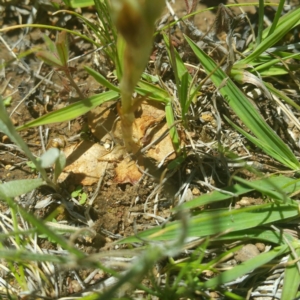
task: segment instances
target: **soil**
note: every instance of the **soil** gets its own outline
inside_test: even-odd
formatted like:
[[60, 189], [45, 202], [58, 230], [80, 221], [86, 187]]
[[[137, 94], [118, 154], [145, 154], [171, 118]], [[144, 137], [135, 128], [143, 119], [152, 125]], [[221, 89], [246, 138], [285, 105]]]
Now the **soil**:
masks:
[[[154, 213], [163, 218], [169, 218], [171, 209], [178, 201], [178, 190], [195, 169], [195, 174], [185, 200], [191, 199], [210, 190], [203, 182], [205, 173], [211, 185], [221, 188], [226, 186], [232, 174], [239, 172], [232, 167], [225, 166], [216, 149], [209, 153], [204, 149], [200, 156], [203, 160], [202, 169], [195, 168], [200, 154], [191, 154], [183, 165], [174, 172], [166, 176], [167, 181], [159, 193], [160, 201], [156, 203], [154, 190], [160, 183], [163, 170], [156, 167], [156, 163], [150, 160], [152, 167], [150, 176], [145, 175], [133, 184], [129, 182], [117, 182], [115, 169], [124, 157], [108, 160], [100, 167], [105, 169], [99, 190], [97, 190], [98, 177], [93, 183], [82, 185], [82, 178], [88, 174], [69, 174], [60, 184], [62, 194], [58, 195], [48, 188], [44, 187], [32, 194], [19, 198], [20, 203], [42, 219], [48, 218], [52, 214], [56, 220], [76, 226], [88, 226], [88, 221], [85, 215], [88, 205], [80, 205], [69, 195], [81, 184], [82, 192], [87, 194], [88, 199], [95, 197], [89, 209], [93, 229], [103, 237], [100, 242], [89, 242], [78, 240], [78, 247], [86, 253], [96, 253], [103, 249], [112, 249], [110, 242], [148, 228], [157, 225], [157, 218], [153, 217]], [[78, 100], [78, 96], [61, 71], [55, 70], [51, 76], [46, 77], [54, 70], [36, 58], [34, 49], [45, 46], [42, 34], [47, 34], [53, 41], [56, 35], [55, 31], [30, 28], [26, 30], [16, 29], [2, 34], [0, 44], [0, 64], [5, 64], [5, 68], [0, 71], [0, 93], [3, 98], [12, 97], [11, 104], [6, 108], [16, 126], [22, 125], [48, 112], [54, 111]], [[43, 152], [43, 143], [47, 149], [60, 138], [64, 141], [61, 150], [80, 145], [82, 138], [72, 139], [84, 131], [84, 140], [92, 145], [97, 144], [105, 146], [106, 141], [94, 135], [93, 129], [90, 125], [89, 113], [69, 122], [57, 123], [21, 131], [20, 134], [35, 155], [40, 156]], [[14, 147], [8, 137], [0, 132], [0, 178], [2, 182], [19, 179], [36, 178], [37, 174], [28, 164], [25, 156], [18, 148]], [[91, 55], [84, 56], [69, 64], [73, 69], [72, 77], [86, 97], [100, 93], [104, 90], [92, 77], [85, 72], [84, 66], [89, 66], [108, 77], [113, 70], [103, 53], [97, 56]], [[261, 166], [261, 170], [266, 173], [283, 168], [270, 160], [223, 122], [224, 130], [221, 139], [222, 143], [238, 156], [246, 156], [250, 150], [252, 156], [251, 160]], [[201, 141], [208, 144], [216, 139], [216, 123], [211, 103], [205, 101], [194, 105], [193, 109], [200, 112], [201, 122], [191, 122], [190, 135], [194, 142]], [[8, 1], [0, 2], [0, 28], [27, 22], [34, 1], [25, 0], [16, 2]], [[85, 27], [76, 17], [65, 14], [52, 16], [49, 10], [50, 5], [42, 3], [39, 7], [34, 24], [49, 24], [77, 30], [87, 35]], [[71, 57], [80, 56], [93, 49], [90, 43], [73, 36], [70, 40], [70, 49]], [[212, 27], [216, 14], [215, 10], [196, 15], [195, 25], [205, 32]], [[271, 114], [266, 117], [272, 126], [274, 119], [273, 110], [266, 101], [261, 101], [258, 108]], [[224, 102], [219, 102], [218, 109], [220, 113], [229, 116], [239, 124], [239, 122]], [[97, 22], [93, 8], [81, 9], [81, 14], [93, 22]], [[186, 13], [184, 1], [176, 1], [175, 9], [179, 17]], [[72, 203], [75, 214], [61, 206], [61, 197]], [[207, 86], [205, 91], [207, 98], [214, 97], [215, 91], [211, 86]], [[246, 171], [240, 170], [239, 176], [250, 179], [256, 176]], [[54, 246], [42, 238], [39, 245], [49, 250]], [[38, 205], [44, 198], [51, 198], [50, 204], [38, 209]], [[69, 278], [69, 292], [76, 292], [76, 283]], [[289, 145], [294, 146], [283, 131], [278, 130], [280, 135]], [[34, 50], [17, 61], [13, 55]], [[113, 103], [111, 109], [117, 119], [117, 106]], [[255, 10], [251, 6], [247, 11], [252, 17]], [[256, 196], [251, 206], [262, 200]], [[202, 3], [197, 9], [207, 8]], [[41, 78], [49, 78], [44, 82], [40, 84]], [[184, 47], [179, 45], [179, 49], [184, 52]], [[0, 209], [7, 209], [4, 204]], [[166, 73], [166, 77], [171, 75]]]

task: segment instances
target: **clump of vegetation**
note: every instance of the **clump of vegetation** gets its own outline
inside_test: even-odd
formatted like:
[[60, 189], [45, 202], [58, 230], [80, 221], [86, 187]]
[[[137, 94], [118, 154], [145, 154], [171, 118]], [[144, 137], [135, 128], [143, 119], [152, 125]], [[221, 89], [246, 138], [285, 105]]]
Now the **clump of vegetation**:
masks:
[[[234, 46], [240, 22], [248, 22], [245, 15], [235, 15], [228, 6], [219, 6], [213, 34], [227, 33], [223, 42], [217, 42], [215, 36], [203, 33], [193, 24], [193, 16], [202, 13], [196, 10], [195, 1], [190, 6], [186, 0], [188, 15], [156, 28], [156, 21], [162, 14], [164, 3], [160, 0], [131, 0], [95, 1], [95, 6], [100, 22], [96, 25], [74, 10], [57, 11], [56, 14], [68, 14], [79, 18], [92, 36], [86, 36], [76, 31], [48, 25], [36, 24], [1, 28], [0, 32], [29, 26], [59, 31], [56, 42], [44, 37], [48, 49], [35, 52], [38, 58], [65, 74], [70, 84], [76, 91], [81, 100], [47, 113], [16, 128], [9, 117], [1, 97], [0, 102], [0, 130], [25, 154], [39, 174], [38, 178], [6, 181], [0, 184], [0, 197], [9, 209], [10, 219], [3, 213], [3, 232], [0, 237], [0, 256], [3, 262], [5, 293], [13, 299], [26, 295], [60, 299], [63, 295], [56, 282], [68, 277], [68, 270], [74, 270], [83, 291], [77, 293], [71, 288], [78, 299], [97, 299], [136, 298], [140, 290], [147, 298], [176, 299], [200, 297], [204, 299], [237, 299], [254, 298], [262, 295], [284, 299], [293, 299], [299, 296], [300, 268], [298, 263], [299, 241], [295, 227], [299, 214], [297, 198], [299, 182], [298, 177], [300, 165], [295, 146], [298, 142], [283, 124], [277, 132], [265, 116], [255, 98], [251, 100], [248, 92], [256, 87], [262, 94], [267, 107], [277, 105], [298, 133], [300, 126], [296, 115], [299, 108], [298, 98], [286, 95], [300, 92], [297, 75], [299, 64], [298, 42], [292, 43], [286, 37], [300, 26], [298, 7], [283, 15], [284, 0], [279, 2], [272, 24], [266, 28], [263, 19], [265, 2], [260, 0], [258, 28], [252, 30], [252, 39], [238, 50]], [[57, 181], [67, 162], [63, 150], [50, 148], [36, 158], [18, 132], [30, 128], [73, 120], [98, 106], [121, 98], [118, 108], [125, 147], [128, 153], [142, 156], [147, 151], [133, 136], [136, 117], [143, 102], [156, 101], [164, 106], [168, 129], [166, 133], [171, 139], [176, 157], [173, 161], [155, 162], [165, 170], [159, 173], [160, 181], [153, 189], [156, 196], [152, 216], [158, 225], [115, 241], [113, 250], [88, 255], [76, 247], [76, 241], [102, 244], [108, 241], [91, 224], [90, 210], [101, 185], [100, 179], [94, 195], [90, 195], [80, 186], [71, 191], [70, 197], [78, 198], [80, 206], [86, 205], [85, 220], [66, 199], [66, 193]], [[67, 32], [91, 43], [97, 49], [105, 47], [105, 56], [113, 67], [114, 81], [86, 65], [85, 71], [103, 86], [101, 93], [86, 97], [72, 77]], [[53, 217], [43, 220], [35, 216], [14, 199], [37, 189], [45, 185], [56, 193], [66, 210], [80, 222], [87, 221], [83, 228], [57, 222]], [[167, 180], [177, 172], [181, 177], [169, 213], [169, 218], [164, 219], [156, 214], [161, 192]], [[207, 142], [200, 126], [198, 114], [204, 115], [208, 106], [212, 111], [207, 118], [213, 116], [216, 125], [213, 138]], [[79, 280], [76, 272], [89, 268], [103, 274], [104, 280], [91, 287]], [[229, 130], [244, 137], [243, 151], [235, 152], [226, 135]], [[253, 157], [267, 156], [271, 166], [260, 164], [259, 159], [248, 162], [248, 157], [239, 153], [252, 153]], [[43, 251], [39, 238], [49, 241], [56, 247], [56, 252]], [[66, 6], [83, 7], [92, 3], [74, 0], [65, 2]], [[172, 33], [172, 27], [181, 25], [181, 40], [177, 41]], [[159, 37], [162, 50], [152, 49], [154, 33]], [[281, 274], [277, 281], [267, 280], [269, 274], [275, 274], [279, 269]], [[156, 54], [155, 68], [148, 62], [153, 50]], [[39, 206], [49, 206], [51, 201], [46, 198]], [[282, 78], [288, 83], [289, 91], [282, 86]], [[187, 192], [195, 193], [193, 199], [188, 201]], [[196, 187], [205, 187], [201, 193]], [[15, 282], [14, 287], [10, 283], [11, 277]], [[222, 178], [220, 170], [226, 174]]]

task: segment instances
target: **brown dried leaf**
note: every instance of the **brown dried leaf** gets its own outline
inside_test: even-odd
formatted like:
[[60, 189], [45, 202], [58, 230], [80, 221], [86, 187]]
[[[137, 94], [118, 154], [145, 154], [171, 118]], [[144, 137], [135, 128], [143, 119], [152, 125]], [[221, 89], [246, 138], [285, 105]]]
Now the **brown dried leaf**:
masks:
[[[106, 138], [112, 140], [112, 136], [108, 132], [112, 132], [114, 138], [118, 142], [122, 142], [122, 133], [119, 127], [116, 131], [117, 124], [114, 128], [114, 124], [118, 116], [112, 106], [113, 102], [109, 102], [93, 109], [87, 114], [88, 124], [91, 131], [95, 137], [103, 142], [106, 142]], [[115, 128], [115, 130], [112, 129]]]
[[[158, 163], [160, 163], [164, 158], [166, 162], [176, 158], [176, 154], [174, 151], [173, 143], [172, 142], [169, 133], [163, 140], [151, 147], [145, 155], [147, 157], [153, 159]], [[164, 124], [159, 130], [155, 132], [152, 138], [152, 140], [154, 140], [160, 137], [168, 128], [167, 124]]]
[[114, 151], [108, 152], [103, 146], [88, 141], [84, 141], [77, 145], [72, 145], [66, 148], [64, 151], [67, 157], [67, 166], [64, 170], [60, 176], [58, 180], [61, 182], [65, 180], [68, 176], [72, 174], [72, 179], [73, 183], [78, 184], [87, 185], [91, 185], [97, 182], [103, 174], [105, 170], [106, 162], [109, 161], [114, 161], [118, 160], [123, 153], [120, 153], [119, 148], [115, 147]]
[[[165, 122], [165, 112], [163, 106], [154, 102], [146, 102], [141, 104], [135, 113], [136, 118], [133, 125], [132, 130], [133, 139], [140, 148], [147, 145], [161, 136], [169, 128]], [[109, 143], [113, 141], [117, 143], [122, 143], [122, 129], [120, 121], [115, 122], [118, 116], [110, 106], [105, 107], [101, 106], [94, 109], [88, 114], [88, 120], [89, 126], [93, 134], [100, 140], [105, 143]], [[170, 136], [167, 134], [163, 140], [156, 144], [148, 150], [144, 157], [152, 159], [159, 163], [164, 159], [168, 161], [175, 158], [175, 156], [173, 145]], [[134, 162], [128, 161], [123, 161], [118, 166], [116, 170], [116, 176], [115, 180], [119, 183], [133, 183], [139, 180], [141, 173], [134, 164]], [[126, 156], [126, 152], [124, 148], [123, 156]], [[140, 161], [139, 166], [144, 165]]]
[[142, 175], [135, 163], [130, 157], [127, 157], [127, 158], [120, 162], [117, 166], [115, 170], [116, 174], [115, 180], [116, 182], [121, 184], [128, 183], [134, 184], [139, 181]]
[[[159, 138], [163, 133], [167, 131], [168, 127], [165, 122], [161, 122], [165, 117], [165, 112], [163, 107], [155, 106], [146, 103], [141, 105], [142, 114], [135, 120], [134, 135], [139, 136], [140, 143], [144, 146]], [[145, 155], [147, 157], [153, 159], [158, 163], [159, 163], [168, 156], [166, 161], [168, 161], [175, 158], [174, 148], [169, 134], [167, 134], [163, 140], [151, 147]], [[172, 156], [169, 154], [173, 152]]]

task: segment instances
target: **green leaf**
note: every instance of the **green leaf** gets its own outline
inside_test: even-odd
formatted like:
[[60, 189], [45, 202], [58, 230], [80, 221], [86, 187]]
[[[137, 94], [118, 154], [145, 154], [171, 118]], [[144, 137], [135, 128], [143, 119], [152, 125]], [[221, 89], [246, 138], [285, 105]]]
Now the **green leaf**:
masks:
[[299, 111], [300, 111], [300, 106], [296, 103], [284, 93], [275, 88], [272, 84], [268, 83], [265, 83], [265, 84], [269, 91], [278, 97], [282, 99], [288, 104], [290, 105]]
[[[260, 59], [261, 63], [255, 64], [254, 68], [250, 70], [253, 73], [257, 73], [258, 71], [261, 77], [268, 76], [276, 76], [281, 75], [288, 74], [288, 70], [286, 68], [282, 63], [282, 61], [286, 61], [292, 59], [292, 58], [297, 59], [299, 59], [299, 53], [293, 54], [282, 52], [276, 52], [274, 55], [281, 58], [278, 58], [274, 59], [274, 56], [270, 56], [265, 57], [265, 62], [261, 61], [261, 56]], [[288, 65], [290, 71], [296, 71], [298, 68], [298, 66]]]
[[178, 92], [179, 100], [180, 101], [183, 112], [183, 117], [187, 111], [186, 105], [189, 95], [188, 96], [189, 86], [189, 82], [190, 76], [188, 72], [186, 71], [182, 76], [179, 84], [180, 88]]
[[12, 198], [25, 194], [39, 187], [46, 183], [40, 178], [36, 179], [30, 179], [16, 180], [0, 184], [0, 197], [1, 199]]
[[82, 191], [82, 186], [77, 186], [73, 192], [71, 194], [72, 197], [75, 198], [79, 196]]
[[48, 168], [52, 166], [58, 158], [60, 153], [60, 151], [56, 148], [50, 148], [44, 153], [43, 154], [40, 158], [39, 163], [40, 163], [42, 168]]
[[[70, 259], [68, 256], [61, 256], [50, 254], [44, 254], [39, 252], [37, 253], [33, 253], [30, 249], [30, 251], [23, 250], [5, 249], [1, 248], [3, 249], [0, 249], [0, 258], [6, 261], [11, 261], [15, 263], [19, 263], [23, 264], [25, 260], [26, 261], [44, 262], [46, 261], [58, 264], [58, 265], [67, 264], [69, 263]], [[16, 299], [14, 298], [9, 298], [12, 299]]]
[[[269, 35], [269, 31], [274, 29], [270, 27], [265, 30], [263, 34], [263, 38], [260, 44], [255, 47], [254, 51], [249, 55], [245, 58], [234, 64], [233, 68], [239, 68], [243, 65], [252, 64], [254, 60], [256, 60], [262, 53], [266, 51], [273, 46], [283, 38], [287, 33], [291, 31], [291, 29], [300, 24], [300, 20], [299, 18], [300, 12], [300, 8], [296, 8], [298, 9], [293, 10], [281, 17], [274, 31]], [[245, 50], [248, 51], [249, 49]]]
[[277, 28], [278, 22], [282, 13], [284, 4], [285, 4], [285, 0], [280, 0], [279, 3], [278, 7], [277, 7], [275, 16], [270, 29], [269, 28], [268, 36], [272, 34], [275, 30]]
[[17, 205], [14, 201], [7, 197], [6, 196], [5, 200], [11, 208], [17, 211], [19, 211], [23, 218], [28, 222], [34, 227], [35, 227], [40, 234], [46, 234], [50, 240], [54, 241], [64, 249], [68, 250], [71, 254], [73, 254], [77, 256], [77, 258], [81, 258], [85, 257], [85, 254], [84, 254], [79, 250], [70, 245], [70, 243], [65, 239], [57, 234], [47, 226], [39, 219], [38, 220], [35, 216], [28, 212], [20, 206], [17, 206]]
[[5, 105], [6, 107], [11, 105], [12, 97], [10, 96], [8, 97], [4, 99], [3, 100], [4, 107]]
[[123, 76], [124, 70], [124, 56], [126, 45], [125, 39], [119, 34], [117, 40], [117, 45], [116, 43], [117, 49], [117, 53], [116, 57], [117, 61], [117, 66], [116, 71], [117, 77], [119, 81], [120, 82]]
[[[275, 231], [273, 228], [269, 229], [265, 228], [267, 227], [261, 226], [263, 227], [260, 227], [243, 230], [228, 233], [225, 235], [217, 236], [217, 237], [213, 239], [213, 241], [226, 242], [241, 240], [245, 243], [255, 240], [256, 241], [260, 241], [275, 244], [281, 244], [285, 243], [285, 239], [286, 239], [290, 242], [294, 242], [295, 241], [293, 237], [289, 234]], [[284, 239], [283, 237], [284, 234]]]
[[169, 163], [168, 164], [167, 166], [168, 170], [173, 170], [177, 168], [185, 161], [186, 157], [184, 155], [180, 155], [182, 156], [179, 156], [173, 160]]
[[102, 75], [91, 68], [87, 66], [84, 66], [85, 70], [98, 82], [105, 87], [118, 93], [120, 93], [120, 89], [116, 86], [111, 83]]
[[48, 181], [47, 175], [44, 169], [40, 167], [40, 166], [33, 154], [31, 152], [27, 145], [21, 137], [17, 132], [12, 122], [9, 117], [5, 108], [0, 94], [0, 131], [1, 131], [7, 135], [11, 140], [13, 142], [17, 145], [24, 151], [26, 155], [35, 165], [37, 169], [41, 174], [43, 179], [46, 181]]
[[288, 264], [285, 269], [283, 285], [281, 297], [281, 299], [296, 299], [300, 281], [299, 264], [300, 250], [299, 246], [299, 242], [297, 242], [295, 246], [296, 246], [295, 253], [298, 257], [294, 257], [293, 254], [289, 254]]
[[231, 126], [235, 129], [242, 134], [250, 141], [255, 145], [260, 148], [266, 153], [283, 164], [293, 169], [297, 170], [297, 166], [292, 164], [291, 165], [291, 160], [286, 157], [281, 155], [278, 151], [277, 148], [274, 148], [264, 141], [256, 138], [252, 136], [248, 133], [239, 127], [231, 121], [225, 116], [224, 117]]
[[59, 176], [63, 170], [66, 164], [66, 157], [63, 151], [60, 151], [59, 156], [55, 163], [54, 176], [54, 182], [56, 183]]
[[[217, 234], [239, 231], [269, 224], [276, 222], [299, 217], [299, 213], [297, 204], [293, 205], [283, 204], [276, 204], [269, 203], [235, 210], [226, 209], [214, 210], [202, 212], [190, 219], [186, 234], [186, 238], [201, 238]], [[182, 229], [182, 221], [175, 221], [169, 223], [163, 227], [156, 227], [142, 232], [132, 237], [128, 237], [118, 242], [121, 243], [129, 243], [140, 242], [139, 238], [146, 239], [150, 241], [163, 241], [176, 240]]]
[[292, 192], [298, 191], [300, 188], [300, 184], [294, 179], [282, 176], [276, 176], [268, 178], [263, 178], [258, 180], [240, 183], [229, 187], [223, 188], [224, 192], [218, 191], [214, 191], [208, 194], [205, 194], [181, 205], [178, 209], [191, 209], [209, 204], [211, 204], [237, 197], [250, 192], [256, 189], [260, 191], [268, 191], [270, 192], [278, 189], [282, 191], [282, 194], [278, 194], [277, 200], [284, 201], [284, 193], [288, 194]]
[[[211, 79], [229, 105], [243, 122], [257, 138], [259, 142], [258, 146], [283, 164], [294, 170], [299, 170], [300, 164], [298, 160], [289, 148], [270, 127], [269, 127], [261, 116], [248, 99], [225, 73], [219, 68], [216, 69], [216, 63], [207, 55], [191, 40], [185, 36], [187, 41], [196, 55], [199, 59], [206, 70], [207, 73], [212, 73], [215, 69], [215, 72], [211, 75]], [[272, 151], [268, 150], [272, 149]]]
[[166, 104], [165, 108], [167, 125], [168, 125], [170, 129], [169, 130], [170, 137], [172, 141], [174, 148], [177, 154], [180, 154], [181, 151], [180, 146], [180, 138], [176, 128], [174, 125], [175, 120], [174, 118], [173, 109], [170, 102]]
[[63, 67], [63, 65], [61, 61], [59, 60], [55, 54], [48, 51], [38, 51], [36, 54], [37, 57], [42, 60], [47, 64], [54, 67], [59, 68]]
[[68, 121], [76, 118], [84, 114], [92, 109], [97, 106], [109, 101], [118, 99], [119, 94], [114, 91], [109, 91], [88, 98], [77, 102], [61, 109], [54, 111], [34, 120], [27, 123], [17, 128], [19, 131], [25, 129], [42, 125], [55, 123]]
[[145, 97], [149, 97], [149, 99], [157, 101], [166, 103], [170, 102], [170, 96], [167, 91], [161, 88], [160, 87], [148, 82], [140, 80], [138, 83], [138, 87], [135, 88], [135, 90], [138, 94], [143, 96]]
[[[282, 245], [275, 248], [268, 252], [259, 255], [247, 261], [235, 266], [231, 269], [227, 271], [223, 272], [219, 275], [209, 280], [201, 285], [201, 287], [206, 288], [212, 288], [212, 289], [236, 279], [241, 276], [251, 272], [256, 269], [266, 264], [277, 257], [286, 253], [289, 251], [289, 247], [286, 245]], [[284, 299], [292, 299], [288, 297], [289, 298], [281, 298]]]
[[[168, 37], [165, 33], [163, 36], [165, 44], [166, 44], [166, 48], [169, 57], [172, 62], [172, 66], [176, 69], [174, 72], [175, 74], [173, 75], [178, 76], [179, 80], [187, 71], [187, 69], [182, 60], [179, 54], [173, 46], [172, 50], [173, 54], [172, 55], [170, 48], [171, 50], [172, 45], [171, 45]], [[190, 74], [188, 80], [191, 81], [192, 79], [191, 75]]]
[[146, 82], [150, 82], [154, 84], [159, 83], [159, 79], [158, 75], [152, 75], [144, 72], [142, 75], [142, 79], [146, 81]]
[[172, 63], [172, 67], [174, 70], [175, 79], [178, 92], [178, 97], [181, 105], [182, 115], [182, 119], [186, 122], [186, 113], [188, 112], [189, 106], [193, 98], [191, 95], [196, 95], [197, 88], [196, 88], [192, 77], [189, 73], [179, 54], [176, 50], [171, 44], [167, 35], [163, 35], [169, 57]]
[[[274, 181], [271, 184], [270, 180], [269, 183], [267, 178], [263, 180], [268, 181], [267, 187], [259, 182], [252, 181], [241, 179], [243, 178], [234, 177], [234, 180], [252, 188], [252, 189], [262, 193], [262, 195], [270, 197], [273, 200], [282, 201], [280, 202], [292, 204], [294, 203], [294, 201], [287, 197], [282, 187], [282, 183], [278, 179]], [[296, 180], [293, 181], [296, 182]]]
[[43, 38], [47, 47], [49, 51], [49, 52], [54, 53], [56, 53], [56, 46], [54, 42], [45, 34], [44, 33]]
[[85, 7], [92, 6], [94, 5], [94, 1], [92, 0], [70, 0], [71, 6], [74, 8], [80, 8]]
[[79, 204], [81, 205], [85, 204], [85, 203], [87, 199], [87, 194], [86, 193], [82, 193], [80, 196]]
[[60, 59], [60, 61], [63, 66], [67, 66], [68, 65], [69, 55], [69, 45], [67, 33], [66, 31], [61, 31], [63, 32], [58, 33], [57, 39], [56, 44], [55, 42], [57, 52]]

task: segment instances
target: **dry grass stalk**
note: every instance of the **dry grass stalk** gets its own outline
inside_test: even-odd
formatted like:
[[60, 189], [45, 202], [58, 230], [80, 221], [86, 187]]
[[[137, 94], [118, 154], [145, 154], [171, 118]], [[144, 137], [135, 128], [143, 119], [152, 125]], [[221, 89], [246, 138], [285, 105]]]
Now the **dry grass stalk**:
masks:
[[125, 41], [125, 47], [123, 61], [123, 73], [120, 85], [121, 89], [121, 100], [122, 106], [119, 111], [122, 122], [123, 136], [126, 148], [129, 152], [136, 153], [138, 149], [137, 141], [133, 140], [132, 135], [134, 120], [134, 112], [139, 104], [132, 101], [132, 95], [139, 79], [147, 64], [151, 49], [153, 40], [153, 35], [155, 27], [155, 21], [159, 16], [164, 6], [164, 1], [158, 0], [118, 0], [113, 2], [112, 7], [115, 23], [119, 32]]

